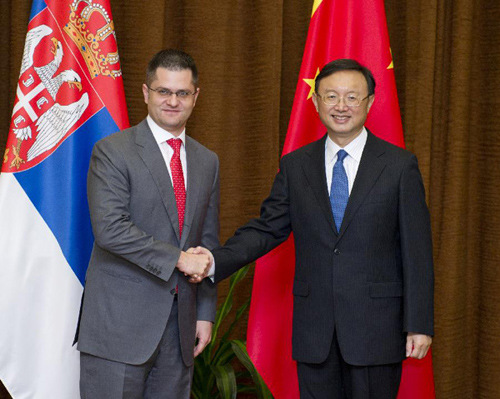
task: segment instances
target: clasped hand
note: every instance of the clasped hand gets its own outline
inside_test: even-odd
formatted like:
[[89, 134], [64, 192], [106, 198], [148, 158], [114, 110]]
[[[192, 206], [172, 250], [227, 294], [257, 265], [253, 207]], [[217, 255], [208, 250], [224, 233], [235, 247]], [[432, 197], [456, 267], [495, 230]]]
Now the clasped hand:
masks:
[[189, 281], [192, 283], [199, 283], [207, 276], [211, 266], [213, 263], [213, 257], [210, 251], [202, 247], [197, 247], [195, 248], [189, 248], [186, 252], [182, 251], [177, 264], [176, 267], [187, 276], [190, 276]]

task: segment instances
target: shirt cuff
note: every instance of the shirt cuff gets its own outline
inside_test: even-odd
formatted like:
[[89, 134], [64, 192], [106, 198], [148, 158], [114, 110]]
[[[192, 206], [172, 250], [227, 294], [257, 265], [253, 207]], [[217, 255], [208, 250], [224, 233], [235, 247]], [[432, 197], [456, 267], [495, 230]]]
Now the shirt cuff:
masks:
[[208, 276], [214, 284], [215, 280], [214, 282], [215, 272], [215, 261], [214, 259], [208, 273]]

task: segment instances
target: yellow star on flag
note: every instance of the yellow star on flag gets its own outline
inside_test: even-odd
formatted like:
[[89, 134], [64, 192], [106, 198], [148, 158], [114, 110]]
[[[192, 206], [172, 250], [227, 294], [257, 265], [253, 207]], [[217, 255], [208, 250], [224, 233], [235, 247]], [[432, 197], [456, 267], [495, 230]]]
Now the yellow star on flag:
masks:
[[321, 4], [323, 0], [314, 0], [312, 12], [311, 17], [313, 16], [320, 4]]
[[315, 88], [315, 80], [318, 75], [320, 71], [318, 67], [315, 75], [313, 79], [303, 79], [310, 87], [311, 88], [308, 95], [307, 100], [309, 100], [314, 92]]
[[392, 50], [390, 47], [389, 51], [390, 49], [391, 58], [391, 62], [389, 66], [388, 65], [387, 69], [393, 69], [394, 67], [394, 65], [392, 55]]

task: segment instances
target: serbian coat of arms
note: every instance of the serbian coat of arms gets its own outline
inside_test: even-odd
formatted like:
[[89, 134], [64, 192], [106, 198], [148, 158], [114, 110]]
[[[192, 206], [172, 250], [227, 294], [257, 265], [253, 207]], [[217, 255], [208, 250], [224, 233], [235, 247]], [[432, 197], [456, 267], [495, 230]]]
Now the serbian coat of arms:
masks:
[[3, 161], [2, 172], [16, 172], [28, 169], [41, 162], [54, 151], [61, 143], [105, 104], [94, 88], [100, 79], [115, 79], [121, 75], [113, 22], [104, 7], [96, 1], [86, 0], [76, 0], [57, 14], [46, 8], [31, 20], [27, 34], [7, 145]]

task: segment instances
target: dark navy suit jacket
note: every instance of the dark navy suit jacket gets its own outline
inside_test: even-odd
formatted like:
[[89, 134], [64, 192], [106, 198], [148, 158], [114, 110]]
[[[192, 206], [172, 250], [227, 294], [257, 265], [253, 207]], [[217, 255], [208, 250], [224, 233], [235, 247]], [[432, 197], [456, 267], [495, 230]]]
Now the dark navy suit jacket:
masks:
[[415, 155], [386, 142], [369, 133], [340, 230], [336, 230], [329, 200], [325, 171], [325, 137], [283, 157], [269, 197], [263, 203], [260, 216], [241, 228], [220, 248], [213, 251], [215, 259], [215, 280], [220, 281], [244, 265], [263, 255], [284, 241], [293, 231], [295, 241], [296, 261], [293, 291], [293, 358], [299, 362], [322, 363], [328, 355], [335, 330], [344, 360], [353, 365], [375, 365], [399, 362], [405, 358], [406, 332], [412, 332], [433, 335], [433, 265], [430, 220], [421, 176]]

